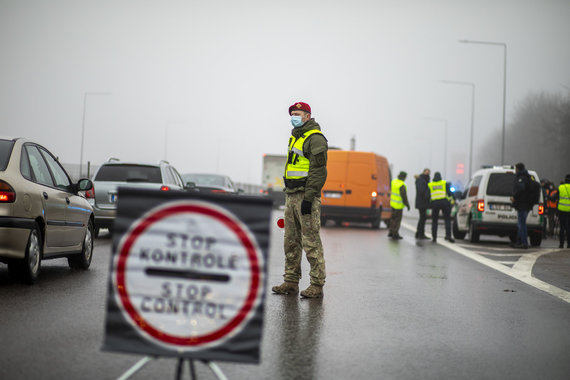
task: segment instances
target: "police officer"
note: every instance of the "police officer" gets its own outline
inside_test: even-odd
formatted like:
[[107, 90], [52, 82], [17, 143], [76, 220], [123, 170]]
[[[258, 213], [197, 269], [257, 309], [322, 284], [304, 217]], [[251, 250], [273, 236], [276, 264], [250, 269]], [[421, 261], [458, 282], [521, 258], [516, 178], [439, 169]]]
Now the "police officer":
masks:
[[563, 248], [565, 238], [567, 242], [567, 248], [570, 248], [570, 174], [565, 175], [565, 183], [561, 184], [558, 188], [558, 208], [560, 225], [559, 238], [559, 248]]
[[284, 178], [286, 197], [284, 216], [285, 223], [284, 240], [285, 264], [284, 282], [280, 285], [272, 287], [272, 291], [278, 294], [295, 294], [299, 292], [298, 284], [301, 277], [301, 262], [303, 249], [310, 264], [310, 286], [301, 292], [301, 297], [312, 298], [318, 298], [323, 297], [323, 288], [326, 276], [323, 249], [319, 234], [320, 230], [320, 195], [327, 176], [326, 166], [328, 145], [327, 140], [320, 130], [320, 126], [311, 116], [311, 108], [307, 103], [298, 102], [289, 107], [289, 113], [293, 127], [288, 146], [288, 153]]
[[448, 196], [453, 196], [450, 190], [450, 185], [444, 180], [442, 180], [440, 172], [436, 172], [433, 177], [433, 181], [428, 183], [428, 188], [429, 186], [432, 214], [432, 241], [437, 242], [437, 234], [439, 213], [442, 209], [445, 221], [445, 234], [446, 232], [445, 240], [453, 243], [455, 241], [451, 235], [451, 220], [450, 216], [451, 212], [451, 205]]
[[392, 213], [390, 221], [389, 237], [396, 240], [402, 239], [403, 237], [399, 235], [399, 230], [403, 213], [403, 208], [406, 207], [409, 211], [410, 207], [408, 201], [406, 189], [407, 188], [404, 182], [408, 173], [401, 171], [396, 179], [391, 180], [391, 193], [390, 204], [392, 209]]

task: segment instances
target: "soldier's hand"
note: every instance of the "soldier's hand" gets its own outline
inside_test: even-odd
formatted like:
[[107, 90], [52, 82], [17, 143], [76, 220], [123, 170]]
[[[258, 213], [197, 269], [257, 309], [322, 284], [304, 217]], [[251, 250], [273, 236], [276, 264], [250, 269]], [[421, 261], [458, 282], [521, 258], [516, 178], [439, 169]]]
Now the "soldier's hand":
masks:
[[410, 206], [408, 205], [406, 205], [408, 212], [410, 210]]
[[312, 204], [313, 203], [305, 200], [303, 200], [301, 204], [301, 214], [304, 215], [311, 214]]

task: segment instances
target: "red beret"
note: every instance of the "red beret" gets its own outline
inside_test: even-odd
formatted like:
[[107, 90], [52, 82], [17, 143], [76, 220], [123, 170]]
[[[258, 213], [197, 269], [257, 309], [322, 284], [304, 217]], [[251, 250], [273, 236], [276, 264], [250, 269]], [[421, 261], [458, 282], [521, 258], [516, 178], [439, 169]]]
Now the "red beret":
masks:
[[311, 108], [307, 103], [301, 102], [297, 102], [295, 103], [289, 107], [289, 113], [291, 116], [292, 111], [297, 110], [305, 111], [306, 112], [311, 113]]

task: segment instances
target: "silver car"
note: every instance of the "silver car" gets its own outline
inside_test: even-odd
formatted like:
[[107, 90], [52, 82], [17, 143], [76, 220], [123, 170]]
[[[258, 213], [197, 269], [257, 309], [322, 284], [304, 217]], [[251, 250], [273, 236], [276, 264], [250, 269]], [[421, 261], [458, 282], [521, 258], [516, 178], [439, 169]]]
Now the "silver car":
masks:
[[184, 184], [180, 175], [176, 169], [166, 161], [162, 161], [157, 164], [150, 164], [131, 162], [122, 162], [117, 159], [112, 159], [102, 164], [94, 175], [93, 180], [93, 189], [86, 193], [87, 198], [93, 207], [95, 218], [95, 235], [98, 236], [100, 228], [106, 228], [112, 230], [113, 224], [116, 217], [116, 211], [118, 199], [118, 187], [124, 187], [167, 190], [184, 190]]
[[182, 174], [182, 178], [187, 186], [190, 184], [194, 191], [205, 193], [234, 194], [242, 193], [243, 189], [238, 188], [227, 175], [194, 173], [186, 173]]
[[87, 270], [91, 263], [93, 248], [93, 210], [89, 203], [80, 193], [92, 189], [92, 182], [88, 179], [82, 179], [73, 184], [70, 177], [58, 161], [56, 157], [41, 145], [22, 138], [0, 138], [0, 262], [7, 263], [10, 275], [31, 284], [35, 282], [40, 272], [41, 260], [67, 256], [69, 267]]

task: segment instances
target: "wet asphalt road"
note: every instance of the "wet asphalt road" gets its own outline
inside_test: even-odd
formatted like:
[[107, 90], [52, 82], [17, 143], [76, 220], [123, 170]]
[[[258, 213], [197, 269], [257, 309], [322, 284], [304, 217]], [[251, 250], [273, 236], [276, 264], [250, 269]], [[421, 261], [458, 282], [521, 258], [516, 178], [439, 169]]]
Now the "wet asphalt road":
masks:
[[[414, 241], [412, 231], [402, 228], [401, 233], [406, 239], [397, 242], [389, 240], [384, 225], [379, 232], [362, 225], [327, 227], [322, 230], [328, 274], [324, 300], [307, 300], [292, 296], [267, 295], [266, 302], [261, 365], [217, 362], [228, 379], [570, 379], [570, 303], [437, 244]], [[88, 272], [70, 271], [64, 258], [45, 262], [39, 282], [32, 287], [9, 282], [5, 265], [0, 263], [0, 379], [114, 379], [143, 357], [136, 355], [109, 353], [100, 350], [103, 340], [107, 280], [111, 247], [109, 238], [97, 238], [94, 260]], [[536, 260], [532, 274], [560, 289], [570, 290], [570, 251], [552, 249]], [[530, 253], [509, 251], [504, 241], [490, 239], [476, 246], [458, 242], [463, 247], [512, 268], [515, 264], [507, 263]], [[272, 237], [267, 291], [282, 280], [282, 231], [275, 226]], [[176, 361], [172, 359], [160, 359], [152, 362], [135, 375], [133, 379], [174, 378]], [[215, 379], [214, 373], [198, 362], [196, 368], [199, 379]], [[308, 286], [308, 276], [301, 279], [301, 288]], [[308, 263], [303, 258], [303, 273], [308, 273]], [[548, 250], [549, 240], [539, 249]]]

